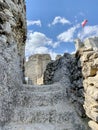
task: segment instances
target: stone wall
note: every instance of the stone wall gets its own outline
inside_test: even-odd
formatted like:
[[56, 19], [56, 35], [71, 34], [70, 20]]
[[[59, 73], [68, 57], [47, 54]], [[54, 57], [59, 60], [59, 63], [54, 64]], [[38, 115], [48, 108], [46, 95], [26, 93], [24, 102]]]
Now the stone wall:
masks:
[[21, 87], [23, 78], [24, 65], [24, 55], [25, 51], [24, 50], [25, 46], [26, 34], [26, 14], [25, 16], [26, 11], [25, 4], [24, 0], [0, 0], [0, 117], [3, 117], [1, 118], [0, 119], [0, 126], [4, 125], [5, 123], [10, 121], [10, 119], [13, 114], [13, 112], [14, 106], [12, 105], [15, 98], [12, 98], [17, 94], [17, 90]]
[[86, 112], [86, 115], [90, 118], [89, 125], [90, 126], [92, 130], [98, 130], [98, 38], [96, 37], [94, 38], [92, 40], [92, 38], [85, 40], [84, 44], [85, 46], [78, 51], [78, 55], [80, 58], [82, 71], [83, 79], [84, 93], [85, 99], [84, 104], [84, 108]]
[[59, 81], [60, 82], [66, 86], [67, 86], [66, 93], [67, 91], [68, 98], [72, 103], [75, 107], [76, 110], [80, 117], [84, 118], [85, 120], [89, 122], [89, 125], [92, 130], [98, 130], [98, 38], [96, 37], [94, 38], [90, 38], [85, 40], [84, 43], [82, 42], [78, 39], [75, 44], [77, 49], [77, 50], [76, 54], [72, 56], [73, 55], [66, 54], [57, 60], [48, 64], [46, 70], [44, 74], [44, 83], [47, 84], [52, 84]]
[[46, 70], [46, 66], [51, 60], [51, 58], [49, 54], [36, 54], [31, 56], [30, 55], [29, 59], [25, 64], [25, 76], [29, 78], [30, 81], [31, 79], [33, 85], [34, 84], [40, 84], [38, 85], [43, 84], [43, 75], [45, 68]]

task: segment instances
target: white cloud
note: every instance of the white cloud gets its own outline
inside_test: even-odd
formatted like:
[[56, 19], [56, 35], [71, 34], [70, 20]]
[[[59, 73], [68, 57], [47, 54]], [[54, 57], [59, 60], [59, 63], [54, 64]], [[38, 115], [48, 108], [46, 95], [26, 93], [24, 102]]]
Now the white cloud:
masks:
[[98, 36], [98, 25], [94, 25], [96, 26], [85, 26], [82, 31], [81, 31], [77, 34], [78, 38], [81, 38], [79, 39], [83, 40], [90, 37]]
[[48, 24], [49, 28], [51, 25], [56, 25], [54, 24], [60, 23], [64, 25], [65, 24], [71, 24], [71, 22], [65, 18], [63, 17], [57, 16], [57, 18], [56, 16], [51, 24]]
[[52, 46], [54, 48], [58, 47], [60, 45], [60, 41], [56, 41], [58, 42], [54, 42]]
[[39, 20], [34, 21], [32, 20], [27, 20], [27, 26], [36, 25], [41, 27], [42, 25], [41, 26], [41, 21]]
[[38, 32], [30, 32], [28, 35], [27, 43], [30, 44], [31, 44], [35, 47], [46, 45], [52, 45], [52, 40], [50, 38], [46, 37], [46, 35], [42, 33]]
[[80, 26], [80, 24], [78, 24], [72, 27], [66, 31], [62, 33], [57, 36], [57, 39], [62, 42], [72, 42], [74, 40], [74, 36], [76, 29], [78, 29]]
[[47, 48], [50, 46], [53, 48], [57, 47], [59, 44], [59, 42], [55, 42], [53, 43], [52, 39], [48, 38], [45, 34], [38, 32], [33, 32], [31, 31], [28, 33], [28, 37], [26, 43], [26, 50], [25, 48], [26, 57], [27, 59], [30, 55], [40, 53], [41, 54], [45, 54], [46, 53], [51, 55], [52, 59], [54, 59], [54, 58], [57, 54], [50, 49]]
[[42, 46], [42, 47], [35, 48], [34, 53], [35, 54], [47, 54], [49, 51], [47, 47]]

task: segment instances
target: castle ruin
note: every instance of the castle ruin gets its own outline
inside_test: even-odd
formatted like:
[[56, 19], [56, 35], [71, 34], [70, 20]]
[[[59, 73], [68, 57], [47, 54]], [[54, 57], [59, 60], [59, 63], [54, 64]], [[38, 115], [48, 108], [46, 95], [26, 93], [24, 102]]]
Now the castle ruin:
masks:
[[44, 82], [46, 85], [39, 86], [35, 85], [31, 85], [23, 84], [24, 78], [24, 60], [26, 33], [26, 8], [24, 0], [0, 0], [0, 130], [60, 130], [98, 130], [98, 48], [98, 37], [88, 39], [83, 42], [83, 46], [80, 47], [78, 39], [77, 45], [79, 45], [79, 49], [77, 46], [77, 51], [75, 56], [70, 55], [65, 53], [62, 57], [53, 62], [49, 63], [46, 69], [44, 76]]
[[44, 72], [46, 68], [46, 66], [50, 61], [51, 63], [51, 58], [49, 54], [37, 54], [30, 56], [27, 62], [25, 62], [25, 76], [28, 77], [28, 82], [27, 80], [28, 84], [32, 84], [36, 85], [36, 84], [40, 85], [43, 84], [43, 78]]

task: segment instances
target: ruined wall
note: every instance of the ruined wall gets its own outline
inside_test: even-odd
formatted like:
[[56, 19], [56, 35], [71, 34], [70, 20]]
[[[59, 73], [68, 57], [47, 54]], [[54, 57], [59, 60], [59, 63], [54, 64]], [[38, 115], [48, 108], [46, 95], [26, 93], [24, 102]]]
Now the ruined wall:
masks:
[[51, 84], [59, 81], [60, 82], [66, 86], [67, 86], [67, 88], [66, 90], [68, 99], [70, 100], [75, 107], [76, 111], [79, 115], [80, 117], [85, 119], [85, 123], [87, 121], [89, 125], [92, 130], [98, 130], [98, 38], [97, 37], [93, 38], [86, 39], [84, 43], [77, 39], [75, 44], [76, 46], [77, 51], [74, 57], [74, 55], [65, 54], [59, 59], [55, 61], [48, 64], [46, 70], [44, 74], [44, 83], [47, 84]]
[[1, 118], [0, 119], [0, 126], [4, 125], [5, 123], [10, 121], [10, 119], [13, 114], [13, 112], [14, 106], [12, 105], [14, 101], [12, 100], [16, 99], [12, 97], [17, 94], [17, 91], [21, 86], [23, 78], [23, 74], [24, 68], [23, 64], [24, 60], [24, 55], [25, 51], [24, 50], [25, 46], [26, 34], [26, 17], [25, 12], [26, 14], [25, 1], [23, 0], [0, 0], [0, 117], [3, 117]]
[[96, 37], [94, 38], [90, 38], [86, 40], [85, 39], [84, 46], [84, 47], [78, 50], [78, 55], [80, 58], [82, 71], [83, 79], [84, 93], [85, 99], [84, 104], [84, 108], [86, 112], [86, 115], [90, 118], [89, 125], [92, 130], [98, 130], [98, 38]]
[[[31, 119], [29, 123], [31, 123], [32, 118], [35, 118], [34, 121], [36, 120], [36, 116], [41, 112], [35, 113], [31, 108], [30, 111], [28, 107], [30, 104], [33, 108], [33, 97], [35, 100], [35, 108], [38, 100], [40, 105], [40, 101], [39, 99], [43, 99], [43, 103], [46, 96], [41, 95], [37, 97], [35, 93], [32, 98], [32, 92], [35, 88], [31, 91], [30, 86], [30, 90], [25, 88], [26, 86], [22, 89], [22, 83], [24, 67], [23, 62], [24, 64], [24, 51], [26, 35], [26, 29], [25, 4], [24, 0], [0, 0], [0, 129], [3, 130], [4, 125], [12, 121], [14, 116], [16, 120], [20, 125], [20, 120], [24, 120], [24, 125], [26, 120]], [[77, 49], [76, 57], [74, 57], [69, 54], [64, 54], [64, 58], [63, 56], [54, 62], [49, 63], [45, 72], [44, 82], [47, 84], [59, 82], [64, 91], [67, 95], [68, 101], [71, 100], [70, 108], [74, 105], [76, 111], [83, 120], [83, 124], [90, 119], [89, 125], [92, 130], [98, 130], [98, 48], [98, 38], [91, 38], [86, 40], [83, 45], [79, 39], [77, 43], [78, 46]], [[60, 93], [60, 96], [56, 95], [52, 95], [55, 99], [63, 97], [64, 99], [64, 93]], [[54, 86], [49, 87], [49, 86], [44, 86], [43, 90], [47, 87], [47, 91], [45, 95], [47, 95], [48, 90]], [[51, 101], [48, 95], [45, 102], [47, 104]], [[22, 108], [27, 105], [27, 108], [24, 115]], [[42, 59], [38, 58], [37, 64], [40, 65]], [[49, 112], [49, 116], [51, 119], [53, 111]], [[38, 79], [41, 74], [41, 71], [38, 72]], [[43, 116], [43, 112], [41, 111], [42, 115], [40, 116], [39, 121]], [[31, 118], [32, 114], [32, 110], [35, 115]], [[53, 114], [53, 116], [56, 120], [56, 114]], [[72, 114], [69, 114], [68, 116], [69, 120]], [[47, 114], [45, 112], [45, 118], [47, 118]], [[65, 119], [66, 115], [63, 115], [63, 119]], [[17, 117], [17, 111], [20, 112]], [[37, 66], [37, 70], [41, 67]], [[82, 45], [78, 44], [80, 41]], [[38, 93], [39, 93], [39, 88], [37, 89]], [[18, 111], [19, 106], [21, 110]], [[89, 118], [87, 120], [86, 114]], [[77, 129], [81, 127], [79, 125]], [[16, 125], [14, 128], [17, 129]], [[84, 103], [84, 108], [82, 107]], [[82, 49], [78, 49], [82, 47]], [[24, 105], [23, 107], [20, 105]], [[42, 120], [44, 121], [44, 117]], [[85, 129], [80, 128], [83, 130]], [[51, 93], [50, 96], [51, 98]], [[16, 114], [15, 112], [16, 109]], [[7, 130], [9, 129], [4, 129]], [[42, 90], [41, 91], [42, 94]]]
[[33, 56], [29, 57], [29, 59], [25, 64], [25, 76], [29, 78], [32, 82], [32, 84], [40, 84], [38, 85], [43, 84], [43, 75], [45, 68], [46, 70], [46, 66], [51, 60], [51, 58], [49, 54], [34, 54], [36, 55], [31, 55]]

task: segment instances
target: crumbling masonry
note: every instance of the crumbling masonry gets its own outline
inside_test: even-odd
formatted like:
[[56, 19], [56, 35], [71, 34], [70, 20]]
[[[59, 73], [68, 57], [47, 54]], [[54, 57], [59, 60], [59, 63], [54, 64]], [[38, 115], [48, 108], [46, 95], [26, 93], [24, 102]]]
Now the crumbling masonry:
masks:
[[49, 63], [47, 67], [45, 72], [44, 81], [46, 85], [39, 86], [29, 85], [23, 84], [24, 70], [24, 60], [26, 33], [26, 9], [24, 0], [0, 0], [0, 130], [60, 130], [98, 130], [98, 37], [88, 39], [84, 42], [83, 46], [79, 43], [83, 44], [78, 39], [75, 44], [78, 45], [76, 54], [73, 56], [69, 54], [63, 54], [65, 55], [54, 62]]

